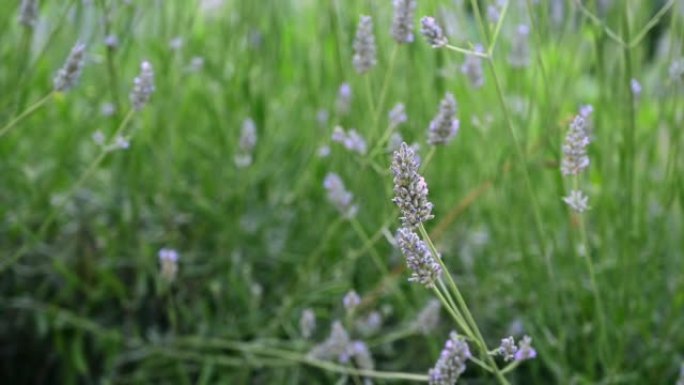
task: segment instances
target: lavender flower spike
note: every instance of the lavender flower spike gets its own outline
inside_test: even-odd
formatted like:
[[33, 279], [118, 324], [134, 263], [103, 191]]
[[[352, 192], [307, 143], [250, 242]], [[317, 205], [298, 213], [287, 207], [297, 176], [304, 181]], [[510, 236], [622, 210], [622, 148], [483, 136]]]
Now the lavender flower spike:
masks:
[[442, 47], [448, 44], [448, 41], [441, 28], [433, 17], [426, 16], [421, 19], [422, 29], [421, 27], [421, 32], [426, 39], [429, 44], [434, 48]]
[[[482, 58], [474, 55], [468, 55], [465, 60], [461, 67], [461, 71], [469, 80], [472, 86], [477, 89], [482, 87], [484, 84], [484, 72], [482, 64]], [[476, 44], [474, 47], [474, 51], [480, 53], [484, 53], [484, 49], [482, 45]]]
[[460, 376], [466, 369], [466, 361], [472, 357], [467, 343], [454, 332], [450, 332], [450, 337], [446, 342], [439, 358], [434, 368], [430, 369], [428, 374], [429, 378], [429, 385], [454, 385]]
[[135, 110], [141, 110], [146, 105], [155, 89], [154, 80], [154, 74], [151, 63], [143, 61], [140, 68], [140, 74], [134, 80], [134, 87], [130, 94], [130, 99]]
[[459, 127], [459, 121], [456, 117], [456, 101], [452, 93], [446, 93], [445, 96], [440, 103], [439, 111], [435, 117], [430, 123], [428, 133], [428, 144], [435, 145], [446, 144], [451, 141], [458, 131]]
[[361, 74], [368, 72], [377, 64], [375, 38], [373, 34], [373, 25], [371, 16], [362, 15], [359, 22], [355, 39], [353, 45], [354, 51], [353, 64], [357, 72]]
[[409, 268], [413, 272], [408, 281], [417, 282], [429, 288], [434, 287], [434, 283], [439, 277], [441, 273], [441, 266], [432, 256], [426, 244], [412, 230], [405, 228], [401, 228], [397, 231], [396, 240], [398, 245], [405, 257]]
[[393, 0], [394, 14], [391, 31], [391, 34], [394, 40], [401, 44], [412, 43], [414, 39], [413, 32], [413, 21], [415, 9], [417, 4], [416, 0]]
[[561, 170], [564, 175], [577, 175], [589, 166], [589, 160], [586, 149], [590, 141], [587, 132], [585, 118], [579, 115], [574, 119], [566, 136], [565, 141], [562, 147], [563, 157], [561, 165]]
[[25, 27], [30, 28], [34, 27], [38, 16], [38, 0], [22, 0], [20, 6], [18, 19], [19, 23]]
[[403, 226], [412, 229], [424, 222], [433, 218], [432, 211], [433, 205], [429, 202], [427, 197], [428, 193], [427, 185], [423, 177], [418, 174], [419, 162], [413, 150], [404, 142], [400, 146], [399, 150], [394, 152], [391, 168], [393, 175], [394, 189], [393, 187], [394, 195], [393, 202], [399, 207]]
[[510, 361], [514, 359], [517, 351], [518, 351], [518, 347], [516, 346], [514, 338], [511, 336], [501, 340], [500, 346], [497, 350], [497, 354], [501, 354], [506, 362]]
[[571, 207], [576, 213], [581, 213], [589, 209], [588, 201], [588, 197], [582, 191], [578, 190], [572, 190], [568, 196], [563, 198], [563, 201]]
[[327, 198], [337, 209], [342, 216], [346, 219], [350, 219], [354, 217], [358, 210], [358, 206], [353, 203], [353, 194], [346, 190], [341, 178], [336, 173], [330, 173], [326, 175], [323, 186], [327, 191]]
[[85, 53], [85, 46], [82, 42], [77, 42], [72, 49], [62, 68], [58, 71], [53, 80], [54, 90], [58, 92], [62, 92], [67, 91], [74, 87], [80, 78], [84, 63]]

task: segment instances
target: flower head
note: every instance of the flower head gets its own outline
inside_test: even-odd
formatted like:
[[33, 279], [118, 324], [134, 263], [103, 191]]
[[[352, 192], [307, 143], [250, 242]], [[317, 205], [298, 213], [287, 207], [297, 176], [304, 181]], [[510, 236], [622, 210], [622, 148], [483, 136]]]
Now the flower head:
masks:
[[22, 0], [20, 6], [18, 20], [20, 24], [28, 28], [34, 27], [38, 16], [38, 0]]
[[353, 203], [353, 194], [347, 191], [341, 178], [336, 173], [328, 173], [325, 178], [323, 185], [327, 192], [327, 198], [337, 209], [342, 216], [347, 219], [353, 218], [356, 214], [358, 210], [358, 206]]
[[432, 211], [433, 204], [428, 201], [428, 189], [427, 184], [422, 176], [418, 173], [419, 163], [413, 150], [404, 142], [400, 146], [399, 150], [394, 152], [391, 170], [393, 175], [394, 189], [393, 187], [394, 195], [393, 202], [399, 207], [403, 226], [411, 229], [416, 227], [421, 223], [433, 218]]
[[439, 322], [441, 305], [440, 301], [436, 299], [431, 299], [428, 303], [420, 312], [417, 316], [413, 323], [413, 327], [414, 327], [423, 334], [426, 335], [433, 331], [437, 326]]
[[406, 259], [407, 265], [412, 273], [408, 281], [417, 282], [429, 288], [433, 287], [435, 282], [439, 277], [441, 273], [441, 266], [432, 256], [426, 244], [411, 230], [407, 228], [401, 228], [397, 231], [396, 240], [399, 247]]
[[364, 138], [353, 128], [347, 131], [346, 131], [340, 126], [336, 126], [333, 131], [331, 139], [335, 142], [342, 144], [347, 150], [351, 151], [356, 152], [361, 155], [366, 154], [367, 150], [367, 144]]
[[[472, 87], [476, 88], [481, 88], [484, 84], [484, 72], [482, 64], [482, 58], [478, 56], [472, 54], [467, 56], [461, 68], [461, 72], [468, 78], [470, 82]], [[484, 53], [484, 48], [479, 44], [474, 45], [474, 51], [480, 53]]]
[[155, 91], [154, 78], [154, 72], [151, 64], [147, 61], [142, 61], [140, 69], [140, 73], [134, 80], [134, 85], [129, 97], [135, 110], [142, 110], [149, 100], [150, 96]]
[[433, 368], [429, 370], [429, 385], [451, 385], [455, 384], [460, 376], [466, 370], [466, 361], [472, 357], [471, 353], [467, 344], [456, 332], [451, 332], [449, 338], [446, 342], [438, 360]]
[[497, 350], [498, 354], [502, 355], [505, 361], [509, 361], [513, 360], [518, 349], [518, 347], [516, 346], [514, 338], [511, 336], [501, 340], [500, 346]]
[[353, 310], [361, 303], [361, 299], [357, 293], [353, 290], [351, 290], [344, 296], [343, 301], [344, 308], [349, 312]]
[[391, 34], [394, 40], [401, 44], [412, 43], [414, 39], [413, 32], [413, 21], [417, 0], [393, 0], [394, 14], [391, 31]]
[[161, 276], [167, 281], [172, 283], [175, 279], [177, 274], [178, 268], [178, 262], [179, 256], [177, 251], [173, 249], [163, 248], [159, 250], [158, 256], [160, 261], [161, 267]]
[[580, 190], [572, 190], [568, 196], [563, 198], [563, 201], [571, 207], [571, 209], [578, 213], [581, 213], [589, 209], [588, 202], [588, 197]]
[[303, 310], [300, 319], [299, 324], [301, 333], [303, 338], [307, 339], [311, 337], [315, 329], [316, 325], [316, 321], [315, 314], [312, 309], [307, 308]]
[[256, 124], [251, 118], [247, 118], [243, 122], [241, 129], [241, 135], [238, 144], [238, 148], [234, 160], [237, 167], [243, 168], [252, 164], [253, 160], [253, 152], [258, 140]]
[[590, 142], [586, 127], [586, 119], [581, 114], [575, 117], [571, 124], [562, 147], [563, 157], [561, 165], [561, 170], [564, 175], [577, 175], [589, 166], [589, 160], [586, 149]]
[[532, 339], [526, 335], [519, 341], [516, 353], [514, 359], [517, 361], [521, 361], [535, 358], [537, 354], [535, 349], [531, 347]]
[[353, 45], [354, 51], [353, 64], [357, 72], [360, 74], [366, 73], [375, 66], [377, 62], [376, 55], [376, 51], [375, 38], [373, 32], [373, 25], [371, 16], [362, 15], [359, 22], [355, 39]]
[[53, 80], [54, 86], [54, 90], [60, 92], [68, 91], [75, 86], [80, 78], [85, 59], [85, 46], [82, 42], [77, 42], [72, 49], [62, 68], [58, 71]]
[[512, 50], [508, 57], [508, 61], [511, 66], [517, 68], [525, 67], [529, 66], [530, 55], [529, 40], [529, 26], [525, 24], [519, 24], [512, 42]]
[[433, 17], [426, 16], [421, 19], [421, 26], [422, 24], [421, 32], [426, 39], [429, 44], [434, 48], [442, 47], [448, 44], [448, 40], [444, 34], [441, 28]]
[[438, 113], [430, 123], [428, 131], [428, 144], [435, 145], [446, 144], [451, 141], [458, 131], [459, 127], [459, 121], [456, 117], [456, 101], [452, 93], [446, 93], [440, 104]]
[[351, 86], [347, 83], [343, 83], [338, 90], [338, 94], [336, 102], [336, 106], [337, 112], [341, 115], [345, 115], [349, 113], [351, 107], [352, 91]]
[[389, 112], [388, 116], [390, 125], [393, 129], [403, 123], [407, 122], [407, 115], [405, 109], [404, 103], [397, 103]]

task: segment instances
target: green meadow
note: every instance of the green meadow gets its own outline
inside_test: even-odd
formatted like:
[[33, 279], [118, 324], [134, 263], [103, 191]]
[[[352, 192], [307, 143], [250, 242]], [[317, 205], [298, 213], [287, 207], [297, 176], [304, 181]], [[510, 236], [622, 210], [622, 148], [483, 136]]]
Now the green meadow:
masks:
[[677, 0], [642, 1], [614, 0], [333, 0], [6, 0], [0, 18], [0, 383], [13, 384], [454, 384], [684, 384], [684, 2]]

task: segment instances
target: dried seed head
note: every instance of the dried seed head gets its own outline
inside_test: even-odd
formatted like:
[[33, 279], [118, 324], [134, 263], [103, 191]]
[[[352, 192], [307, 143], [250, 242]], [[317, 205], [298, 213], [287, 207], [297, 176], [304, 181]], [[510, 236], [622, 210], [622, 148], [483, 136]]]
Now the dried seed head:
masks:
[[460, 376], [466, 370], [466, 361], [472, 357], [467, 343], [457, 333], [452, 331], [449, 338], [446, 342], [438, 360], [433, 368], [429, 372], [429, 385], [451, 385], [455, 384]]
[[155, 90], [154, 79], [154, 74], [152, 66], [148, 61], [142, 61], [140, 68], [140, 73], [134, 80], [134, 85], [129, 97], [133, 105], [134, 109], [140, 111], [148, 102], [151, 95]]
[[[461, 68], [461, 72], [468, 78], [470, 82], [472, 87], [477, 88], [481, 88], [484, 84], [484, 72], [482, 64], [482, 58], [474, 55], [468, 55], [465, 60]], [[484, 53], [484, 49], [481, 44], [474, 45], [474, 51], [480, 53]]]
[[428, 201], [428, 187], [423, 177], [418, 173], [419, 163], [414, 151], [404, 142], [400, 146], [399, 150], [394, 152], [391, 168], [393, 175], [394, 189], [393, 187], [394, 195], [393, 202], [399, 207], [403, 226], [412, 229], [416, 227], [421, 223], [433, 218], [432, 211], [433, 204]]
[[85, 46], [82, 42], [77, 42], [72, 49], [62, 68], [58, 71], [53, 80], [54, 86], [54, 90], [58, 92], [64, 92], [69, 90], [75, 86], [80, 78], [85, 59]]
[[393, 0], [394, 14], [391, 31], [391, 34], [394, 40], [401, 44], [412, 43], [414, 39], [413, 32], [413, 21], [417, 0]]
[[429, 44], [434, 48], [442, 47], [448, 44], [448, 41], [441, 28], [433, 17], [426, 16], [421, 19], [422, 29], [421, 27], [421, 32], [426, 39]]
[[20, 24], [28, 28], [32, 28], [35, 26], [38, 16], [38, 0], [22, 0], [20, 6], [18, 20]]
[[457, 133], [459, 128], [459, 121], [456, 117], [456, 101], [452, 93], [446, 93], [440, 104], [438, 113], [430, 123], [428, 131], [428, 143], [431, 145], [439, 145], [449, 143]]
[[353, 203], [353, 194], [347, 191], [341, 178], [336, 173], [328, 173], [325, 178], [323, 185], [327, 192], [327, 198], [329, 202], [333, 204], [341, 215], [346, 219], [351, 219], [358, 213], [358, 206]]
[[432, 256], [426, 244], [411, 230], [407, 228], [401, 228], [397, 231], [396, 238], [396, 242], [406, 259], [407, 265], [412, 273], [408, 281], [420, 283], [428, 288], [432, 288], [441, 274], [441, 266]]
[[372, 69], [377, 64], [375, 38], [373, 32], [373, 25], [371, 16], [362, 15], [359, 22], [355, 39], [353, 45], [354, 50], [353, 63], [354, 67], [359, 74], [365, 73]]

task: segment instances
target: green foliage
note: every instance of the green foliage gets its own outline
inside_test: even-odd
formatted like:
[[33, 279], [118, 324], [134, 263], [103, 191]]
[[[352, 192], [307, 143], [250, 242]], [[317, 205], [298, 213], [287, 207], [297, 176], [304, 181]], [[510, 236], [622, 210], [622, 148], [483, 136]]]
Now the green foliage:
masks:
[[[305, 354], [328, 336], [332, 322], [340, 318], [351, 331], [354, 320], [343, 311], [342, 296], [353, 288], [363, 299], [357, 318], [377, 309], [384, 315], [381, 330], [366, 338], [382, 383], [424, 379], [455, 323], [444, 310], [438, 328], [423, 336], [410, 325], [434, 293], [407, 281], [404, 259], [389, 242], [400, 223], [391, 196], [390, 154], [379, 141], [387, 131], [387, 113], [398, 101], [405, 104], [409, 121], [397, 128], [408, 143], [419, 142], [435, 218], [425, 224], [490, 347], [511, 334], [530, 334], [539, 356], [506, 375], [511, 384], [674, 384], [684, 355], [684, 220], [683, 82], [668, 73], [671, 64], [684, 55], [684, 6], [678, 1], [511, 1], [500, 27], [486, 20], [486, 7], [496, 1], [480, 1], [480, 18], [473, 7], [478, 1], [418, 2], [414, 43], [399, 46], [391, 39], [392, 3], [367, 0], [161, 1], [42, 1], [34, 29], [17, 23], [19, 0], [5, 4], [0, 17], [0, 302], [1, 377], [5, 383], [356, 383], [360, 378], [352, 367], [312, 359]], [[594, 106], [590, 165], [581, 182], [591, 209], [580, 218], [563, 203], [571, 183], [560, 174], [561, 145], [571, 119], [585, 103]], [[460, 69], [466, 55], [454, 49], [430, 47], [420, 35], [419, 16], [433, 15], [449, 34], [449, 44], [463, 51], [483, 43], [492, 60], [483, 59], [485, 84], [475, 90]], [[455, 94], [461, 127], [453, 142], [429, 152], [426, 129], [446, 91]], [[352, 66], [352, 43], [360, 14], [372, 15], [379, 65], [361, 77]], [[77, 40], [86, 44], [86, 61], [79, 83], [66, 93], [52, 93], [53, 78]], [[355, 219], [346, 221], [326, 199], [323, 181], [327, 172], [339, 173], [360, 209]], [[144, 110], [132, 113], [129, 95], [144, 59], [154, 67], [156, 89]], [[329, 140], [335, 125], [357, 129], [368, 141], [370, 153], [362, 157]], [[234, 163], [244, 119], [254, 119], [258, 138], [251, 165], [241, 168]], [[512, 68], [507, 61], [519, 23], [529, 24], [530, 59], [527, 68]], [[178, 273], [173, 281], [160, 276], [159, 249], [179, 250]], [[346, 81], [353, 89], [351, 112], [344, 116], [334, 110], [339, 86]], [[110, 141], [118, 131], [130, 140], [130, 148], [107, 151], [92, 139], [97, 131]], [[317, 328], [310, 341], [301, 337], [298, 318], [306, 307], [315, 311]], [[494, 383], [494, 377], [469, 362], [461, 381]], [[637, 98], [630, 90], [630, 79], [638, 79], [644, 90]], [[322, 125], [316, 119], [321, 108], [330, 115]], [[330, 145], [329, 157], [317, 156], [322, 145]], [[554, 19], [555, 4], [562, 4], [563, 17]], [[108, 35], [117, 36], [117, 46], [104, 45]], [[177, 50], [170, 45], [176, 37], [183, 43]], [[210, 3], [225, 3], [216, 9], [202, 8]]]

